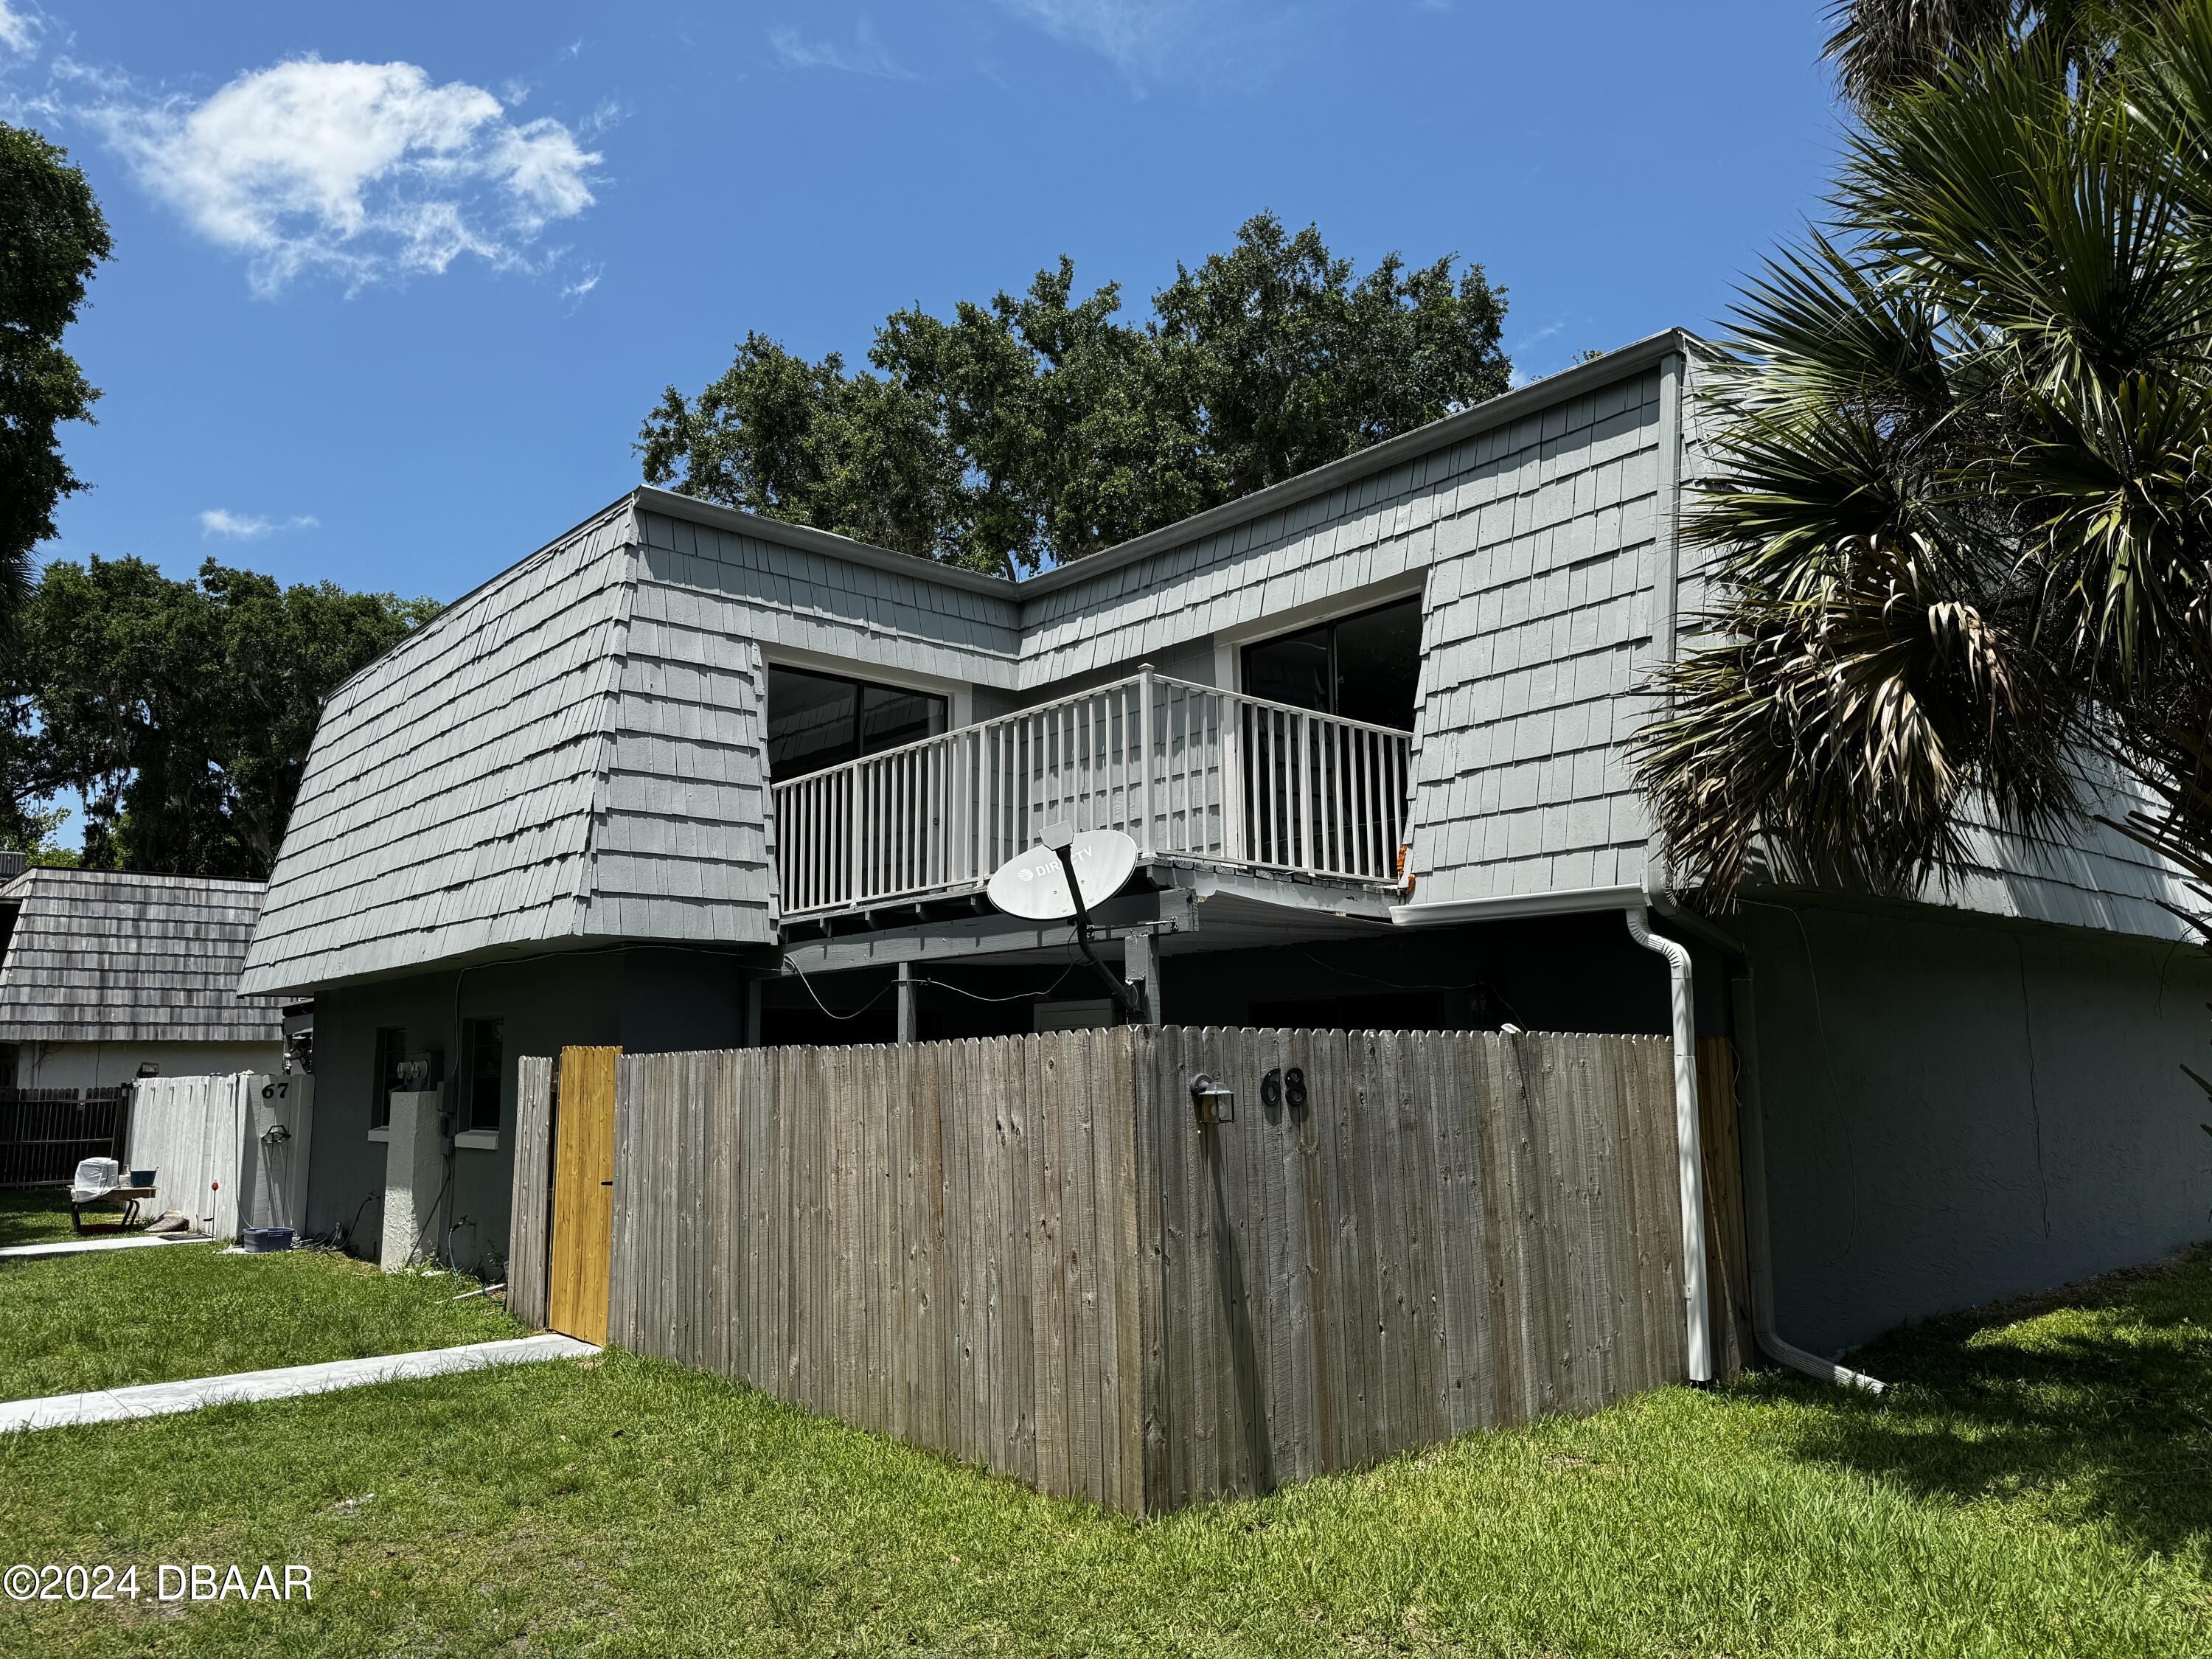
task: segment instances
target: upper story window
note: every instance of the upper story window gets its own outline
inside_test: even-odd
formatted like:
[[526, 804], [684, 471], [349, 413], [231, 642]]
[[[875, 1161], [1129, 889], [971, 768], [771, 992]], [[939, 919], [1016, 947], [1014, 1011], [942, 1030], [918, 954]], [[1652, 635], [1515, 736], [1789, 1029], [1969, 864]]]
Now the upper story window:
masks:
[[941, 733], [948, 727], [948, 702], [943, 696], [772, 665], [768, 669], [768, 727], [771, 774], [779, 782]]
[[1248, 646], [1243, 656], [1243, 690], [1249, 696], [1404, 731], [1413, 730], [1418, 695], [1422, 602], [1419, 595]]

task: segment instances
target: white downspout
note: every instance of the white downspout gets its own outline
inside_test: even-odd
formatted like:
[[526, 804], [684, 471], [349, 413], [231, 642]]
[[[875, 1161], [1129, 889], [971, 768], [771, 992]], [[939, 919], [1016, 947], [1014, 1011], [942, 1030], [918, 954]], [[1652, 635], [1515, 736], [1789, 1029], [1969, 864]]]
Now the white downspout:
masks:
[[1680, 1214], [1688, 1376], [1693, 1383], [1712, 1381], [1701, 1139], [1696, 1076], [1692, 967], [1688, 950], [1678, 942], [1652, 934], [1644, 908], [1632, 907], [1624, 911], [1628, 930], [1638, 945], [1665, 957], [1669, 966]]
[[1758, 1346], [1776, 1361], [1816, 1379], [1879, 1395], [1887, 1391], [1884, 1381], [1818, 1357], [1784, 1340], [1777, 1329], [1774, 1313], [1769, 1201], [1765, 1173], [1764, 1102], [1758, 1091], [1755, 1057], [1757, 1040], [1750, 961], [1744, 954], [1735, 1005], [1737, 1036], [1747, 1057], [1740, 1120], [1745, 1178], [1746, 1223], [1751, 1255], [1753, 1334]]
[[1735, 1040], [1741, 1069], [1738, 1081], [1739, 1114], [1747, 1265], [1751, 1279], [1753, 1332], [1757, 1348], [1778, 1363], [1819, 1380], [1881, 1395], [1887, 1385], [1877, 1378], [1815, 1356], [1780, 1337], [1775, 1321], [1763, 1097], [1759, 1087], [1758, 1043], [1753, 969], [1749, 953], [1741, 940], [1705, 919], [1676, 913], [1662, 897], [1663, 910], [1677, 926], [1689, 928], [1739, 965], [1731, 982]]

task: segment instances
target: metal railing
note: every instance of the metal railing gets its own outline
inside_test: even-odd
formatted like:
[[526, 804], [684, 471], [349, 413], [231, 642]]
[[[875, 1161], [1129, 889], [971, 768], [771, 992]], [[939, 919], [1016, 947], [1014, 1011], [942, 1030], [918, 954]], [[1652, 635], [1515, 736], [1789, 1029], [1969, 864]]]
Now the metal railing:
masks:
[[795, 918], [980, 888], [1003, 860], [1036, 842], [1047, 823], [1066, 819], [1078, 830], [1120, 829], [1137, 841], [1142, 857], [1164, 857], [1377, 885], [1398, 884], [1411, 733], [1162, 677], [1148, 670], [1125, 680], [773, 786], [774, 829], [784, 917]]

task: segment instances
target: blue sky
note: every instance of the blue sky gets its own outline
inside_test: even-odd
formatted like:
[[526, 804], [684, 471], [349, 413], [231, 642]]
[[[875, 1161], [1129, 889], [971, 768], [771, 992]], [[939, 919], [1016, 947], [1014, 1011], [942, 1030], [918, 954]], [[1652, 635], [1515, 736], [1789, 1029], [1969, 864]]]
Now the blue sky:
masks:
[[1691, 3], [1159, 0], [912, 0], [902, 7], [782, 4], [619, 9], [564, 5], [47, 5], [0, 0], [0, 106], [68, 146], [94, 182], [118, 244], [71, 343], [104, 396], [96, 428], [70, 430], [68, 453], [95, 489], [64, 504], [52, 556], [142, 555], [182, 576], [210, 555], [281, 575], [451, 599], [617, 495], [638, 478], [631, 441], [664, 385], [696, 390], [754, 328], [801, 352], [860, 354], [887, 310], [985, 297], [1068, 252], [1085, 286], [1117, 277], [1137, 307], [1185, 261], [1227, 246], [1243, 217], [1267, 207], [1366, 265], [1384, 252], [1478, 259], [1511, 293], [1506, 343], [1524, 374], [1555, 371], [1576, 352], [1718, 317], [1738, 276], [1813, 212], [1840, 126], [1818, 52], [1820, 0]]

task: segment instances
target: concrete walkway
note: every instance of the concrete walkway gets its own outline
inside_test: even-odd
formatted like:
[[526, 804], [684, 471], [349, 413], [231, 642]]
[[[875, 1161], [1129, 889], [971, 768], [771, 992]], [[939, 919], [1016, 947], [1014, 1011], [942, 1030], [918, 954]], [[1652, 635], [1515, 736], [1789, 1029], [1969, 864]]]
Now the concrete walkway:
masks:
[[187, 1234], [161, 1235], [133, 1234], [111, 1237], [93, 1237], [0, 1248], [0, 1259], [44, 1256], [146, 1247], [173, 1243], [202, 1243], [213, 1242], [204, 1237]]
[[587, 1355], [599, 1352], [592, 1345], [550, 1331], [526, 1338], [489, 1341], [446, 1349], [245, 1372], [214, 1377], [87, 1392], [0, 1404], [0, 1432], [185, 1413], [223, 1401], [283, 1399], [410, 1378], [430, 1376], [501, 1364], [526, 1363]]

